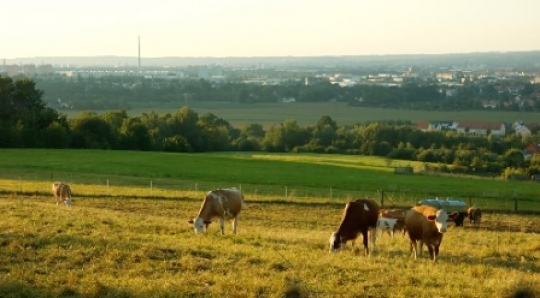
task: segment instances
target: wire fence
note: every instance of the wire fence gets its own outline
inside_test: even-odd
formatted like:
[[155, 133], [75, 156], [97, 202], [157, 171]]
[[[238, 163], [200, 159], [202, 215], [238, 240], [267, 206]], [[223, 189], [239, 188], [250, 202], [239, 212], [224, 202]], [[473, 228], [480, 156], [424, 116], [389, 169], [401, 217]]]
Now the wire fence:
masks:
[[360, 197], [370, 197], [378, 201], [382, 208], [405, 207], [413, 206], [421, 200], [438, 197], [463, 200], [467, 206], [475, 206], [487, 210], [511, 212], [528, 212], [533, 213], [540, 212], [540, 200], [533, 198], [522, 196], [516, 190], [510, 193], [494, 192], [472, 193], [467, 194], [457, 190], [453, 191], [432, 189], [423, 191], [371, 189], [367, 187], [354, 190], [349, 190], [311, 186], [283, 185], [261, 185], [247, 184], [227, 185], [217, 182], [204, 182], [163, 178], [131, 177], [113, 177], [109, 179], [85, 177], [83, 181], [79, 181], [70, 176], [63, 179], [55, 179], [51, 174], [48, 178], [34, 176], [20, 177], [14, 179], [0, 180], [0, 194], [19, 197], [36, 196], [52, 196], [51, 183], [56, 180], [65, 181], [71, 185], [74, 197], [109, 197], [126, 198], [130, 197], [143, 198], [168, 198], [199, 199], [209, 190], [234, 187], [243, 191], [246, 200], [276, 200], [302, 202], [324, 202], [341, 204], [349, 200]]

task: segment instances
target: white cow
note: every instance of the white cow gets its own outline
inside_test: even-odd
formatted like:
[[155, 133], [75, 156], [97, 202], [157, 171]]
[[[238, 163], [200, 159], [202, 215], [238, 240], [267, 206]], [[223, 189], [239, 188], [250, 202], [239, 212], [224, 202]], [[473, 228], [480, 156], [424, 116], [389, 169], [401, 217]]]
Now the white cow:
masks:
[[222, 235], [224, 234], [224, 219], [233, 219], [232, 227], [234, 235], [236, 233], [237, 223], [240, 211], [246, 208], [243, 195], [240, 191], [234, 188], [229, 189], [219, 189], [208, 192], [202, 204], [198, 214], [194, 219], [187, 221], [194, 226], [195, 233], [205, 233], [208, 227], [211, 222], [212, 218], [217, 217], [219, 221]]

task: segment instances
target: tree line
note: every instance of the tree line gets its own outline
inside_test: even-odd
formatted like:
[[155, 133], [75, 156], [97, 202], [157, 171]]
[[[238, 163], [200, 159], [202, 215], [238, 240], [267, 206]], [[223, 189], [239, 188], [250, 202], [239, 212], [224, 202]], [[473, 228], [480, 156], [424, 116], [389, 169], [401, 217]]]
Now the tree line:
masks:
[[35, 82], [26, 78], [14, 80], [9, 77], [0, 77], [0, 148], [60, 148], [129, 150], [180, 152], [251, 151], [282, 152], [301, 152], [381, 156], [390, 159], [421, 161], [439, 171], [510, 176], [515, 174], [526, 175], [540, 174], [540, 155], [525, 160], [522, 150], [529, 142], [539, 139], [540, 133], [535, 130], [534, 135], [526, 137], [510, 134], [504, 137], [463, 135], [453, 131], [433, 131], [425, 132], [417, 129], [412, 123], [405, 121], [380, 121], [349, 126], [339, 125], [329, 116], [323, 116], [313, 125], [303, 126], [293, 119], [289, 119], [265, 129], [261, 124], [253, 123], [240, 128], [235, 127], [226, 120], [211, 113], [199, 114], [186, 106], [172, 113], [159, 114], [153, 111], [137, 116], [130, 116], [122, 109], [101, 113], [87, 111], [69, 119], [63, 114], [47, 106], [43, 100], [44, 92], [36, 88]]

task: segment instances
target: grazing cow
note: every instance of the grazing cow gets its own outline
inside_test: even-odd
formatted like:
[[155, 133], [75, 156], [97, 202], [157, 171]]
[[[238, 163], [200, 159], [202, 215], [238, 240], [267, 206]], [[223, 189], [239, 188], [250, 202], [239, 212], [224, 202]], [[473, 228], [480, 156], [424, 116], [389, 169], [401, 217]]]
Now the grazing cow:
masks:
[[61, 200], [62, 201], [65, 202], [66, 206], [70, 207], [72, 206], [72, 202], [71, 197], [72, 195], [70, 186], [67, 183], [63, 182], [57, 182], [59, 181], [52, 183], [52, 189], [54, 197], [55, 195], [56, 201], [57, 206]]
[[[439, 247], [443, 239], [443, 235], [447, 229], [447, 221], [452, 220], [459, 214], [455, 212], [450, 215], [443, 209], [436, 209], [430, 206], [422, 205], [420, 206], [416, 206], [408, 210], [405, 215], [405, 224], [410, 240], [410, 246], [411, 252], [416, 260], [417, 255], [421, 256], [423, 243], [428, 247], [430, 255], [434, 262], [436, 261], [439, 254]], [[420, 248], [418, 251], [417, 242], [418, 240], [420, 243]]]
[[205, 233], [208, 227], [211, 222], [212, 218], [217, 217], [219, 221], [222, 235], [224, 235], [224, 219], [233, 220], [232, 224], [233, 234], [236, 234], [237, 223], [240, 211], [246, 208], [243, 195], [240, 191], [234, 188], [229, 189], [220, 189], [209, 191], [203, 201], [198, 215], [194, 219], [187, 221], [194, 226], [195, 233]]
[[344, 209], [341, 222], [336, 232], [333, 232], [329, 240], [330, 244], [330, 252], [335, 252], [339, 250], [342, 245], [351, 240], [354, 248], [354, 242], [360, 232], [363, 237], [364, 251], [365, 255], [369, 254], [368, 237], [368, 231], [373, 247], [375, 246], [376, 236], [375, 228], [376, 230], [379, 213], [379, 207], [374, 201], [368, 198], [362, 198], [347, 203]]
[[469, 219], [470, 223], [475, 224], [473, 225], [478, 226], [480, 223], [482, 215], [482, 213], [480, 209], [476, 207], [469, 207], [467, 210], [467, 215]]

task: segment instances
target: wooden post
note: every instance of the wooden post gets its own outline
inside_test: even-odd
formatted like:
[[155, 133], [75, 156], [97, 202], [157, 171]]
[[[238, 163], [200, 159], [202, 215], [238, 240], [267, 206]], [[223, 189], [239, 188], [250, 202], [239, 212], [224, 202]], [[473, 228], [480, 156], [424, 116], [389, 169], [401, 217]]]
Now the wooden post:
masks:
[[381, 193], [380, 200], [380, 205], [382, 209], [384, 206], [384, 191], [382, 190], [380, 190], [380, 195]]

